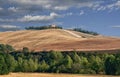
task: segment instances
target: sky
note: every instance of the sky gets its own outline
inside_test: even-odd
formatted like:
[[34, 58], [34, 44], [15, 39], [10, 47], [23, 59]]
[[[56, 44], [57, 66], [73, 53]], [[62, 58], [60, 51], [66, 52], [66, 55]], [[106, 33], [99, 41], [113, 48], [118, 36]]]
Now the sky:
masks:
[[0, 0], [0, 31], [14, 31], [24, 29], [25, 27], [32, 26], [38, 26], [54, 24], [61, 26], [64, 28], [68, 29], [75, 28], [83, 28], [83, 29], [97, 32], [103, 35], [110, 36], [115, 36], [120, 37], [120, 0]]

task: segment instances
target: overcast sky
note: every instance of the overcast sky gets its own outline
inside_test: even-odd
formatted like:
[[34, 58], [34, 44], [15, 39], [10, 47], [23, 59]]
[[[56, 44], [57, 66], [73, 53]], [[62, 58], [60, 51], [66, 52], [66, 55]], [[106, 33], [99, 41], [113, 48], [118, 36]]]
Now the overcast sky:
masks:
[[85, 29], [92, 31], [95, 31], [101, 34], [106, 35], [116, 36], [120, 36], [120, 0], [0, 0], [0, 31], [6, 31], [15, 30], [24, 29], [24, 27], [33, 26], [38, 26], [52, 24], [60, 25], [65, 28], [72, 28], [77, 27]]

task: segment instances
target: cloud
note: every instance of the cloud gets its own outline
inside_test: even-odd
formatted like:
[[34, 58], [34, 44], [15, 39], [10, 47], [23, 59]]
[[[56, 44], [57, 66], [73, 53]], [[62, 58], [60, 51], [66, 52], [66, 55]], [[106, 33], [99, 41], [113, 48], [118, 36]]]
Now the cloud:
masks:
[[0, 7], [0, 11], [2, 11], [4, 9]]
[[115, 25], [117, 26], [112, 26], [112, 28], [120, 28], [120, 25]]
[[99, 3], [99, 2], [95, 0], [68, 0], [70, 1], [66, 0], [7, 0], [11, 3], [13, 3], [18, 5], [22, 7], [23, 5], [23, 9], [26, 5], [26, 7], [31, 6], [37, 6], [41, 7], [45, 9], [56, 10], [67, 10], [72, 7], [78, 7], [76, 8], [87, 7], [91, 8], [95, 6], [97, 6], [95, 5]]
[[17, 20], [15, 19], [4, 19], [0, 18], [0, 22], [13, 22]]
[[21, 12], [19, 13], [23, 13], [25, 14], [26, 12], [29, 13], [37, 12], [38, 14], [41, 10], [41, 12], [46, 11], [52, 12], [53, 11], [60, 11], [67, 10], [71, 8], [81, 8], [85, 7], [100, 11], [102, 11], [106, 9], [109, 9], [113, 7], [120, 7], [120, 1], [114, 1], [110, 4], [103, 5], [108, 1], [102, 0], [68, 0], [70, 1], [66, 0], [5, 0], [7, 1], [3, 0], [0, 0], [1, 5], [5, 6], [6, 5], [11, 6], [11, 4], [15, 6], [13, 6], [8, 8], [10, 10], [14, 12], [18, 11], [19, 8], [19, 12], [17, 13]]
[[49, 16], [44, 15], [42, 16], [43, 15], [38, 16], [34, 16], [28, 15], [23, 17], [23, 18], [17, 20], [20, 21], [25, 22], [38, 21], [42, 21], [40, 22], [44, 21], [42, 22], [51, 21], [55, 19], [55, 18], [59, 17], [59, 15], [53, 12], [52, 14], [51, 12]]
[[45, 23], [55, 20], [55, 19], [60, 17], [62, 16], [54, 12], [53, 12], [51, 13], [49, 14], [51, 15], [37, 15], [33, 16], [31, 15], [27, 15], [21, 18], [15, 19], [0, 19], [0, 22], [16, 22], [14, 21], [19, 22], [47, 22]]
[[[112, 0], [109, 2], [107, 2], [107, 0], [106, 1], [102, 1], [102, 2], [97, 4], [96, 6], [98, 7], [94, 8], [94, 10], [99, 11], [109, 10], [107, 11], [110, 12], [113, 10], [117, 10], [120, 9], [120, 1], [118, 0]], [[106, 3], [108, 4], [105, 4]], [[95, 6], [94, 5], [94, 7], [95, 7]]]
[[0, 31], [13, 31], [20, 30], [20, 27], [12, 25], [0, 25]]
[[116, 9], [114, 10], [120, 9], [120, 1], [118, 0], [119, 1], [114, 1], [113, 3], [105, 5], [106, 6], [101, 6], [97, 9], [99, 10], [103, 10], [110, 9], [110, 11], [114, 9]]
[[104, 6], [99, 6], [101, 7], [97, 8], [97, 11], [101, 11], [106, 10], [106, 7]]
[[52, 14], [51, 12], [49, 16], [45, 15], [39, 15], [35, 16], [27, 15], [22, 18], [16, 20], [23, 22], [49, 22], [61, 16], [56, 13], [52, 12]]
[[82, 9], [80, 12], [80, 15], [83, 15], [84, 13], [84, 11]]
[[115, 4], [115, 5], [120, 7], [120, 1], [117, 1]]
[[10, 7], [9, 6], [8, 11], [17, 12], [18, 10], [19, 9], [14, 7]]
[[64, 16], [72, 16], [73, 14], [74, 13], [70, 12], [63, 15]]
[[56, 6], [55, 5], [54, 10], [66, 10], [70, 7], [64, 6]]
[[[77, 9], [81, 10], [85, 8], [96, 11], [103, 11], [107, 9], [119, 9], [120, 7], [120, 1], [115, 1], [106, 3], [106, 0], [68, 0], [70, 1], [66, 0], [0, 0], [0, 23], [8, 23], [21, 22], [19, 23], [28, 22], [26, 23], [31, 22], [37, 22], [42, 23], [47, 22], [45, 23], [54, 22], [60, 22], [58, 21], [53, 21], [56, 20], [58, 18], [59, 18], [66, 16], [79, 15], [79, 16], [84, 14], [84, 11], [80, 11], [80, 13], [70, 12], [72, 9]], [[64, 14], [63, 16], [62, 14], [63, 12]], [[51, 13], [48, 15], [46, 14]], [[57, 14], [58, 12], [59, 14]], [[61, 15], [59, 15], [60, 13]]]

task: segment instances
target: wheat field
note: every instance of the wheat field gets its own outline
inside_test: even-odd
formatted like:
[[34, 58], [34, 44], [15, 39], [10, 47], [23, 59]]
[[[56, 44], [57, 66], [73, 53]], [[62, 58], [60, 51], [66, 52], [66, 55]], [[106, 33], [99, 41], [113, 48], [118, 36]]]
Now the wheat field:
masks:
[[[19, 49], [17, 50], [24, 48], [22, 47], [27, 47], [31, 50], [40, 51], [45, 50], [49, 50], [47, 51], [51, 50], [64, 51], [71, 51], [75, 49], [75, 50], [82, 51], [100, 50], [111, 50], [120, 49], [120, 38], [114, 38], [101, 36], [99, 35], [100, 36], [95, 36], [87, 34], [74, 31], [65, 30], [57, 29], [49, 29], [45, 30], [25, 30], [9, 32], [0, 32], [0, 43], [6, 44], [10, 44], [11, 45], [17, 49]], [[78, 37], [79, 36], [81, 37]]]

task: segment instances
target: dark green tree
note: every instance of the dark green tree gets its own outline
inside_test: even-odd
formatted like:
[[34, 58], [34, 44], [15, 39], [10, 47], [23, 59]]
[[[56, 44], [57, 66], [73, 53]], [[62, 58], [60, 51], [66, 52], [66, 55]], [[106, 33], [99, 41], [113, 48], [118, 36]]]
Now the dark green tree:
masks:
[[28, 60], [23, 60], [22, 67], [22, 72], [29, 72], [29, 69]]
[[55, 51], [51, 51], [49, 54], [49, 59], [50, 57], [49, 62], [51, 66], [53, 66], [57, 64], [57, 65], [62, 63], [63, 57], [62, 53], [58, 51], [59, 52]]
[[38, 71], [43, 72], [44, 72], [48, 71], [49, 67], [49, 66], [44, 60], [39, 64]]
[[120, 54], [117, 58], [116, 56], [115, 62], [114, 60], [115, 64], [116, 73], [114, 74], [119, 75], [120, 75]]
[[25, 53], [29, 52], [29, 49], [27, 47], [23, 47], [23, 50], [21, 50]]
[[3, 53], [7, 53], [6, 49], [7, 51], [7, 49], [5, 45], [4, 44], [0, 44], [0, 52]]
[[95, 71], [97, 75], [98, 74], [100, 73], [103, 72], [104, 68], [103, 66], [104, 66], [103, 62], [100, 58], [99, 56], [91, 56], [91, 61], [90, 65], [91, 69]]
[[73, 55], [73, 59], [74, 63], [80, 63], [81, 61], [81, 60], [78, 54], [75, 52]]
[[64, 64], [66, 67], [67, 68], [71, 68], [71, 67], [73, 63], [73, 61], [69, 55], [66, 55], [64, 59]]
[[6, 44], [7, 53], [15, 51], [15, 49], [10, 45]]
[[15, 69], [16, 72], [22, 72], [23, 68], [22, 66], [23, 62], [23, 60], [20, 56], [19, 58], [18, 56], [17, 65]]
[[34, 59], [29, 59], [28, 62], [29, 69], [28, 72], [33, 72], [37, 70], [38, 66], [38, 62], [33, 60]]
[[5, 58], [7, 58], [5, 60], [7, 64], [7, 67], [9, 72], [13, 72], [15, 69], [17, 65], [17, 62], [14, 58], [14, 57], [8, 54], [7, 54]]
[[9, 71], [7, 67], [7, 63], [6, 65], [5, 58], [4, 57], [0, 55], [0, 75], [8, 74], [9, 72]]
[[105, 64], [105, 73], [108, 75], [115, 75], [116, 71], [115, 66], [115, 56], [114, 55], [110, 55], [106, 60], [104, 66]]

